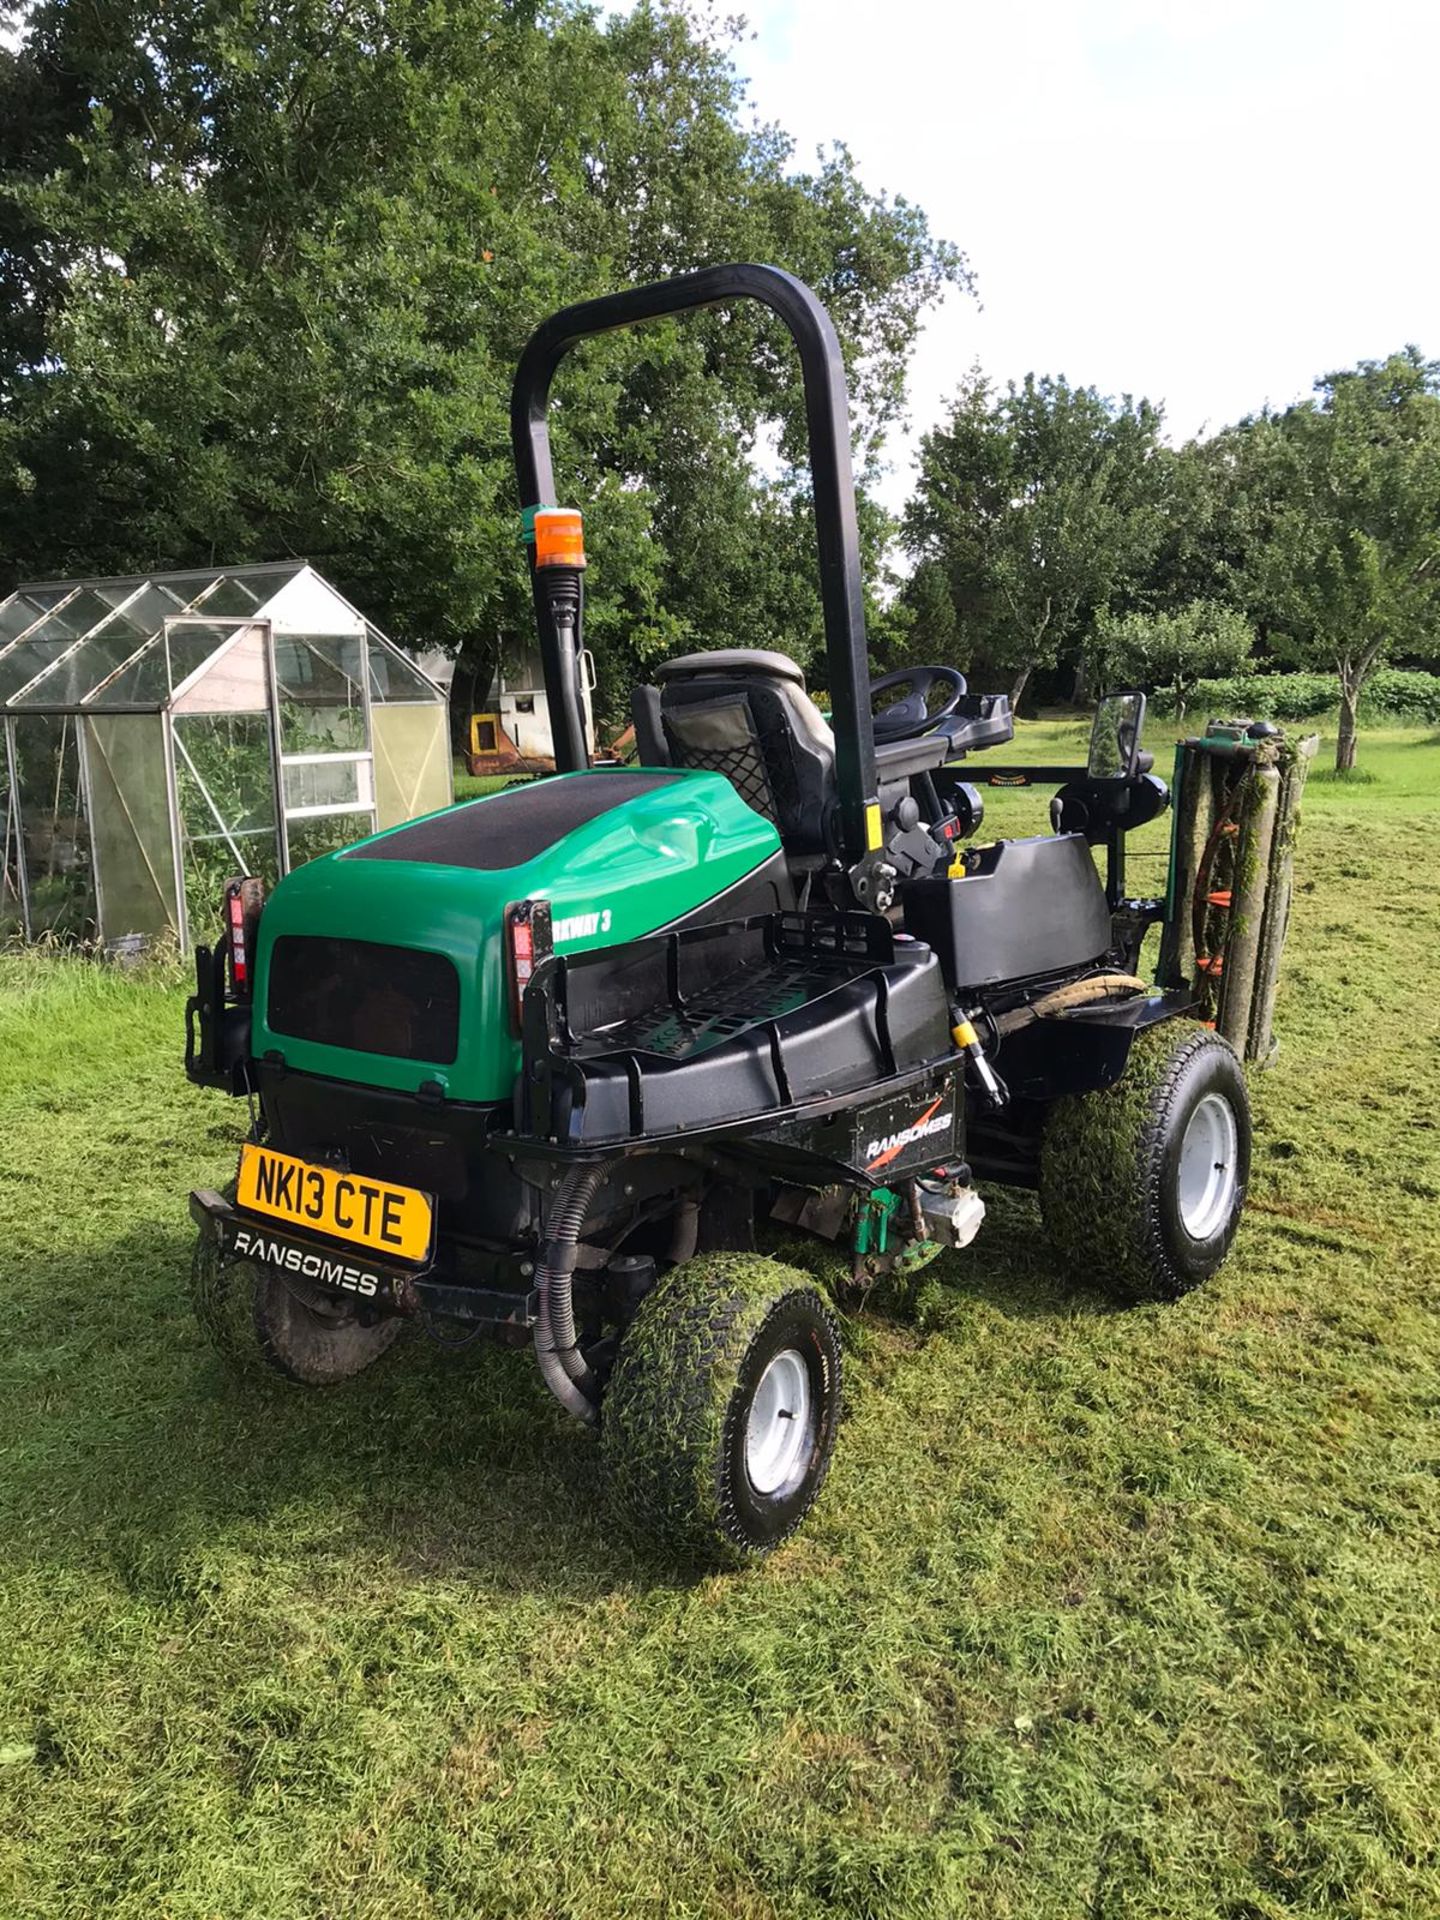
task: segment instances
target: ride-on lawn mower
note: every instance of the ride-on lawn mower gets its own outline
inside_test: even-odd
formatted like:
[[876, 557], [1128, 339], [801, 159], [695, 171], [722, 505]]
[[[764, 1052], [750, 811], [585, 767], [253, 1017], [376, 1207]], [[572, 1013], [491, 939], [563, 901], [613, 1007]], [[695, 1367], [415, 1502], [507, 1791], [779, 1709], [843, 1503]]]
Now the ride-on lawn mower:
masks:
[[[1010, 706], [943, 665], [868, 678], [843, 360], [829, 317], [806, 286], [775, 268], [735, 264], [567, 308], [534, 333], [516, 373], [511, 422], [558, 773], [390, 830], [291, 872], [265, 902], [251, 878], [227, 887], [222, 938], [199, 953], [186, 1037], [190, 1077], [252, 1101], [253, 1124], [230, 1192], [196, 1192], [195, 1307], [221, 1349], [310, 1385], [339, 1381], [375, 1361], [410, 1321], [451, 1339], [478, 1331], [534, 1347], [546, 1385], [599, 1439], [623, 1508], [677, 1551], [720, 1564], [763, 1555], [796, 1528], [818, 1495], [837, 1439], [843, 1366], [836, 1317], [810, 1276], [755, 1251], [771, 1221], [836, 1242], [860, 1282], [970, 1241], [984, 1216], [976, 1178], [1038, 1188], [1046, 1225], [1070, 1273], [1151, 1300], [1180, 1296], [1220, 1267], [1240, 1221], [1251, 1149], [1247, 1087], [1235, 1052], [1194, 1018], [1190, 987], [1150, 988], [1137, 974], [1142, 939], [1166, 904], [1125, 895], [1125, 835], [1169, 803], [1140, 746], [1141, 694], [1101, 704], [1087, 767], [993, 769], [991, 779], [1055, 780], [1051, 835], [978, 845], [982, 803], [961, 762], [1012, 737]], [[579, 514], [556, 507], [545, 416], [553, 375], [588, 335], [742, 298], [763, 301], [790, 329], [804, 374], [825, 631], [828, 723], [785, 655], [730, 646], [669, 661], [633, 697], [640, 768], [590, 768], [580, 714], [584, 557]]]

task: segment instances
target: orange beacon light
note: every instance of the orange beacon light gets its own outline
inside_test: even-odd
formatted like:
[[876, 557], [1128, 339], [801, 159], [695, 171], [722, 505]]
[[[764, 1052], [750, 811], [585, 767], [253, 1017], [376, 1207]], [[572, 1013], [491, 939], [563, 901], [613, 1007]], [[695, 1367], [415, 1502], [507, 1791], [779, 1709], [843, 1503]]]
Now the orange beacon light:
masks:
[[534, 513], [534, 536], [535, 564], [537, 568], [561, 566], [582, 571], [586, 566], [582, 515], [576, 508], [544, 507]]

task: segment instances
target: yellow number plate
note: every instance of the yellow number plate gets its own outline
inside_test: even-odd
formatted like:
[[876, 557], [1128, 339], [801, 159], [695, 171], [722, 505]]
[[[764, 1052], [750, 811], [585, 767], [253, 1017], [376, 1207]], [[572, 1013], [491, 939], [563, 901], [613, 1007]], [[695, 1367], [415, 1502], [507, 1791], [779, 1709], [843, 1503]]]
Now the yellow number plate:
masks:
[[433, 1207], [431, 1199], [418, 1191], [373, 1178], [313, 1164], [262, 1146], [247, 1144], [241, 1150], [236, 1205], [248, 1212], [264, 1215], [307, 1232], [321, 1234], [406, 1262], [421, 1262], [429, 1255], [433, 1236]]

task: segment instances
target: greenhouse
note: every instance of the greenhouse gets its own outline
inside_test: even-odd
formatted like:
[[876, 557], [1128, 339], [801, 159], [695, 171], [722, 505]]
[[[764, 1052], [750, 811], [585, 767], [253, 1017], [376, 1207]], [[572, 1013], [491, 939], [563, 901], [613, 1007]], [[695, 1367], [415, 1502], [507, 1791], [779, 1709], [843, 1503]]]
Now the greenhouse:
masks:
[[0, 830], [0, 935], [131, 945], [172, 933], [185, 946], [214, 920], [224, 880], [243, 871], [272, 882], [291, 867], [385, 827], [449, 804], [452, 794], [447, 704], [443, 691], [308, 565], [294, 561], [247, 567], [26, 585], [0, 602]]

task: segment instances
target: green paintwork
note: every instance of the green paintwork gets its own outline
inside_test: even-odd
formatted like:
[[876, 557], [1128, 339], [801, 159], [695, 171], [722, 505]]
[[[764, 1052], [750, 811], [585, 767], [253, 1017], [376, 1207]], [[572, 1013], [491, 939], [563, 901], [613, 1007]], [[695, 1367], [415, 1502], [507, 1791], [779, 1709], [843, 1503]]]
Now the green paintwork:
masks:
[[[561, 953], [619, 944], [653, 933], [737, 883], [771, 857], [781, 845], [774, 826], [746, 806], [723, 776], [694, 770], [616, 806], [515, 867], [485, 871], [432, 863], [325, 856], [287, 875], [266, 903], [260, 926], [252, 1051], [257, 1058], [277, 1050], [294, 1069], [405, 1092], [434, 1081], [452, 1098], [471, 1101], [508, 1099], [518, 1064], [502, 942], [504, 909], [524, 899], [549, 899]], [[461, 985], [460, 1047], [454, 1063], [425, 1063], [319, 1045], [272, 1032], [264, 1018], [271, 946], [281, 934], [345, 936], [447, 954], [458, 968]], [[512, 796], [504, 792], [465, 803], [454, 811], [472, 814], [477, 835], [485, 833], [485, 809], [505, 805]]]
[[871, 1190], [856, 1223], [854, 1241], [855, 1254], [863, 1257], [872, 1253], [883, 1255], [887, 1250], [890, 1224], [900, 1204], [900, 1196], [886, 1186]]
[[[852, 1241], [854, 1257], [874, 1279], [884, 1271], [883, 1262], [890, 1249], [891, 1229], [904, 1203], [900, 1194], [890, 1188], [881, 1186], [873, 1189], [859, 1204]], [[943, 1249], [935, 1239], [903, 1238], [894, 1258], [895, 1269], [902, 1273], [911, 1273], [930, 1263]]]

